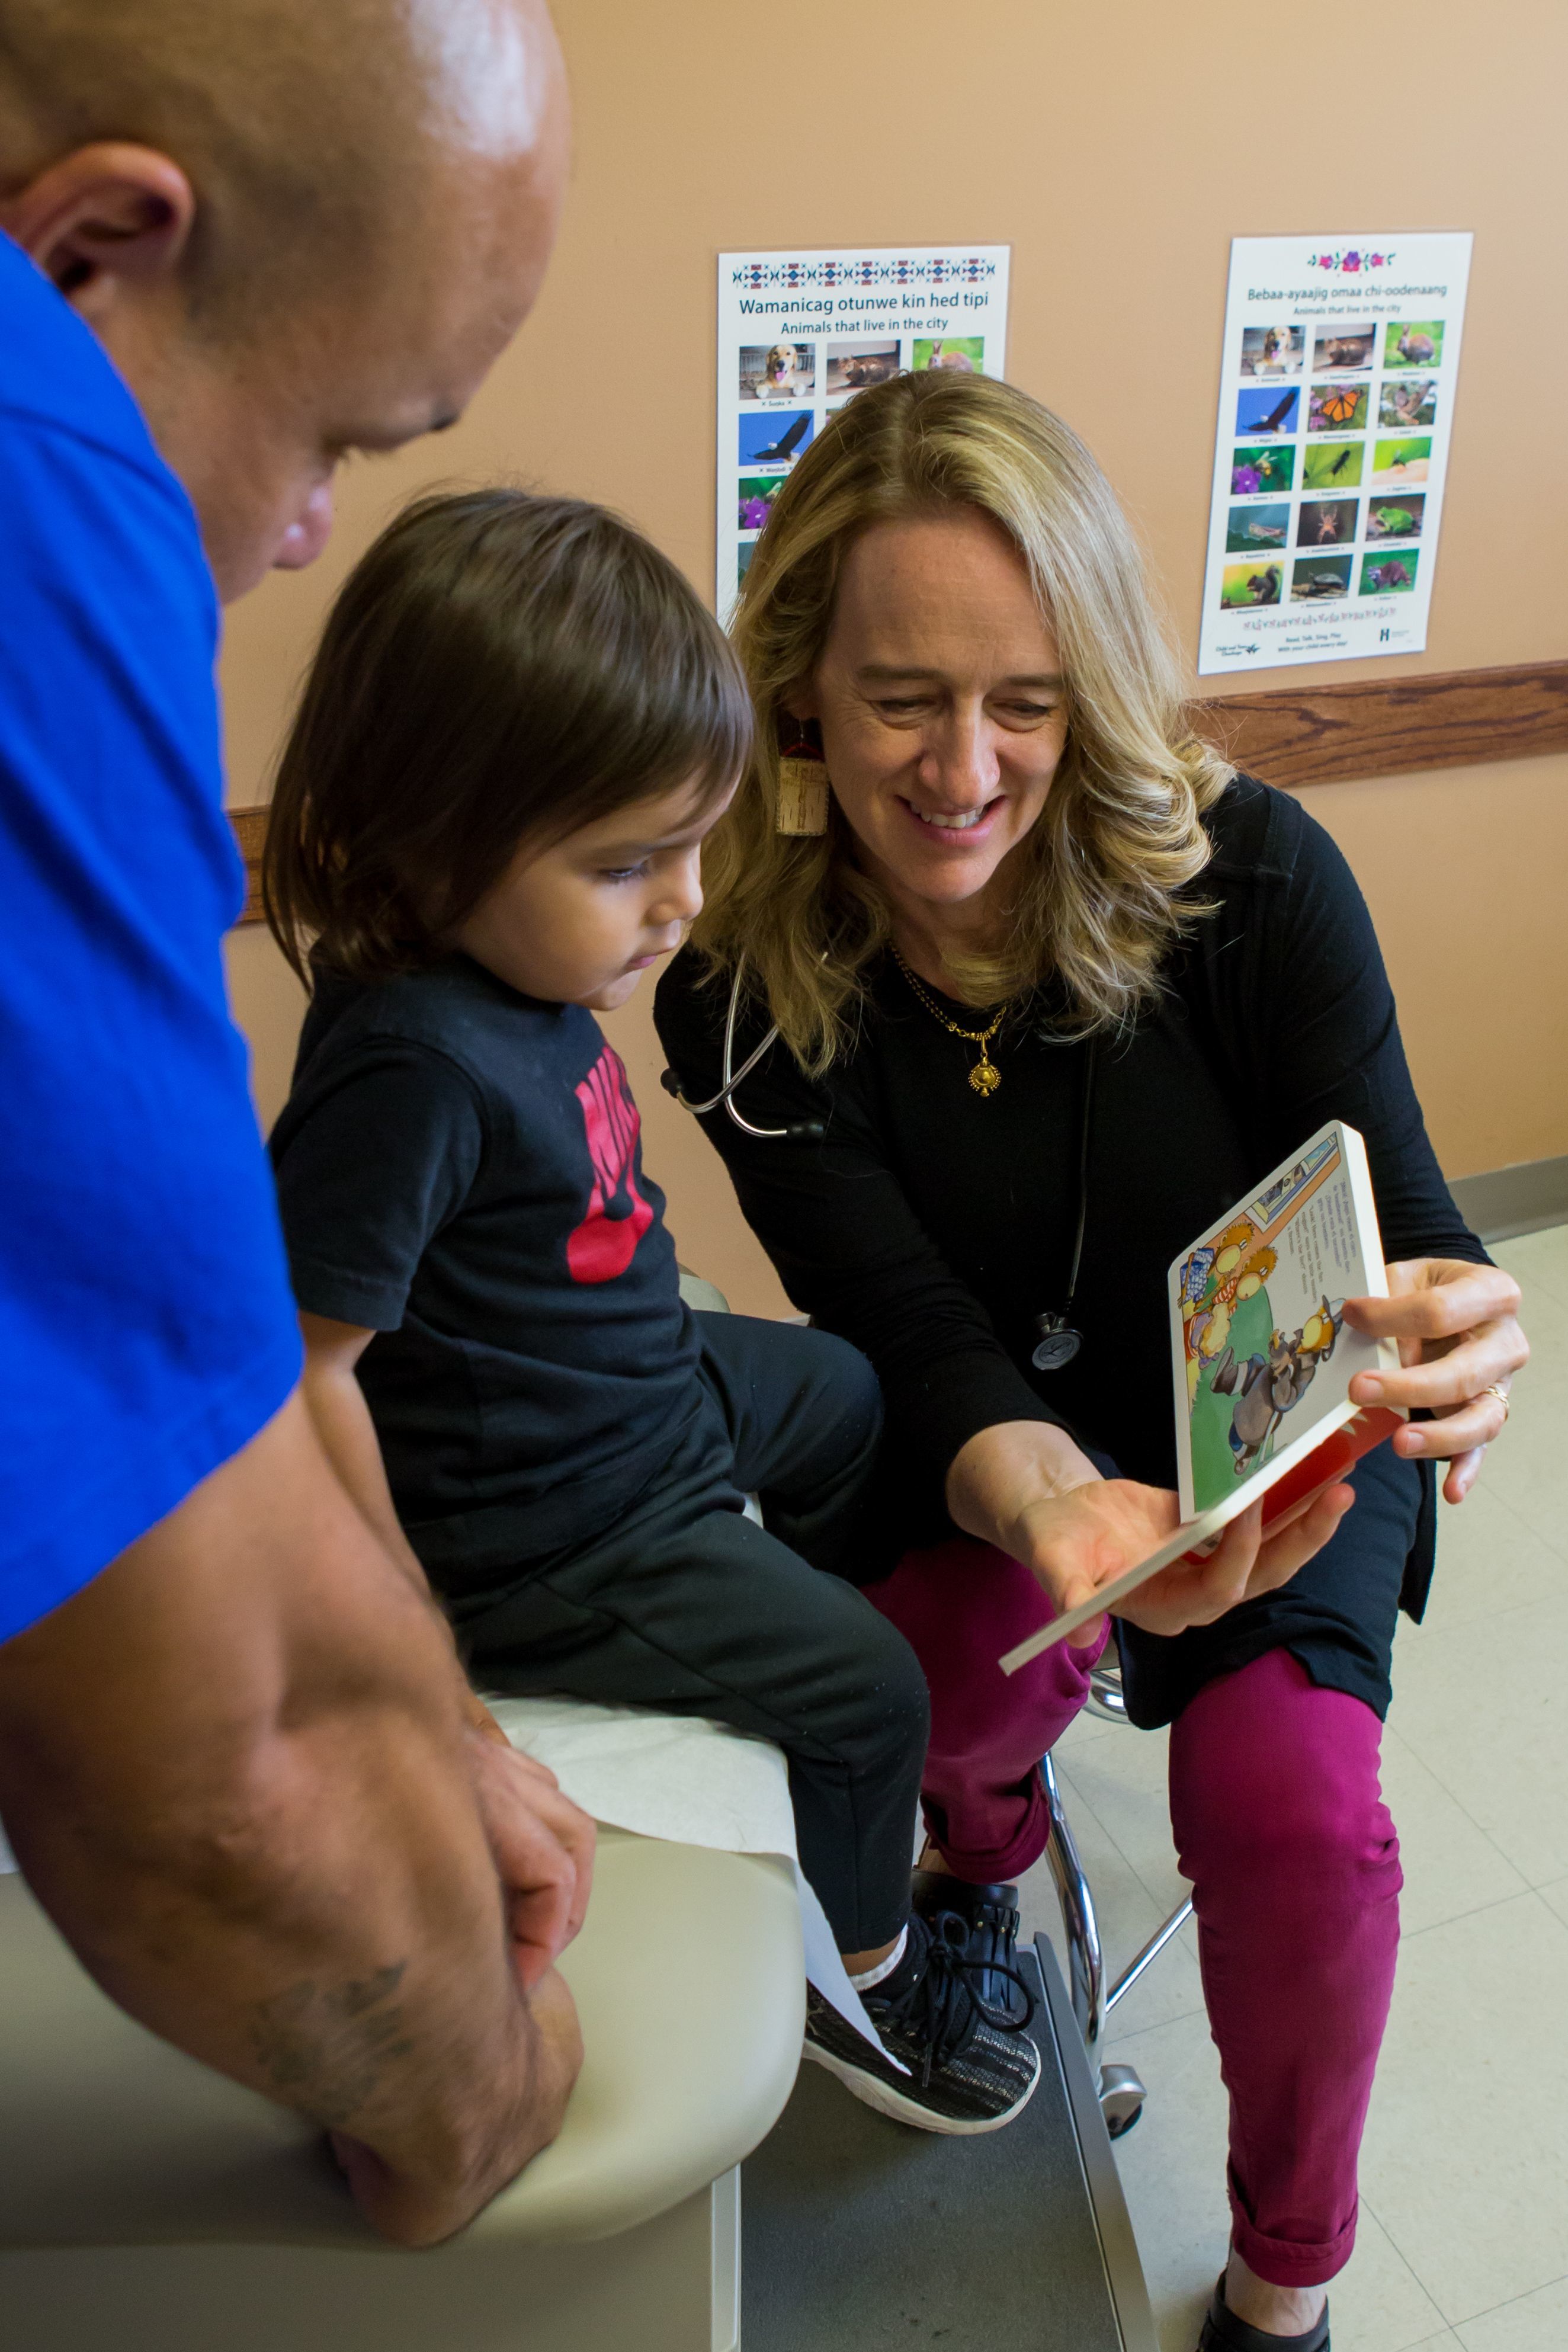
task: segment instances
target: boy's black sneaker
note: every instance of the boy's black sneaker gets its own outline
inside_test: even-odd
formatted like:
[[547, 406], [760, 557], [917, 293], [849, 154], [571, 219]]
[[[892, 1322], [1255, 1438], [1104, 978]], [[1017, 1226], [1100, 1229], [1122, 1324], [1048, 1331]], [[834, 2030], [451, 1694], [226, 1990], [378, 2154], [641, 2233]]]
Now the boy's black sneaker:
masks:
[[969, 1988], [977, 1966], [968, 1956], [966, 1923], [949, 1911], [933, 1927], [916, 1915], [910, 1919], [906, 1952], [894, 1974], [862, 1998], [884, 2050], [909, 2070], [901, 2073], [814, 1990], [809, 1987], [804, 2056], [835, 2074], [855, 2096], [893, 2118], [937, 2134], [975, 2136], [1013, 2121], [1033, 2094], [1040, 2074], [1040, 2054], [1022, 2029], [1032, 2012], [1033, 2001], [1021, 1985], [1027, 2005], [1022, 2021], [994, 2011]]
[[1031, 2011], [1029, 1997], [1017, 1974], [1017, 1940], [1021, 1925], [1017, 1885], [1006, 1883], [969, 1884], [945, 1873], [916, 1869], [911, 1877], [914, 1910], [933, 1926], [944, 1912], [955, 1914], [967, 1924], [968, 1958], [981, 1968], [972, 1983], [981, 2000], [998, 2012], [1027, 2023]]

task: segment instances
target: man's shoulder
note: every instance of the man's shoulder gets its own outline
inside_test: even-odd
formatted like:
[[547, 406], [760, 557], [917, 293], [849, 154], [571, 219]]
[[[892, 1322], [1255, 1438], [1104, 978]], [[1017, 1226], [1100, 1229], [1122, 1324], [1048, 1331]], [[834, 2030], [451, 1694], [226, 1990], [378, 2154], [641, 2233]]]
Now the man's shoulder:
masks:
[[12, 239], [0, 233], [0, 413], [9, 432], [23, 424], [90, 445], [101, 454], [129, 465], [183, 504], [185, 494], [159, 455], [134, 397], [94, 332]]

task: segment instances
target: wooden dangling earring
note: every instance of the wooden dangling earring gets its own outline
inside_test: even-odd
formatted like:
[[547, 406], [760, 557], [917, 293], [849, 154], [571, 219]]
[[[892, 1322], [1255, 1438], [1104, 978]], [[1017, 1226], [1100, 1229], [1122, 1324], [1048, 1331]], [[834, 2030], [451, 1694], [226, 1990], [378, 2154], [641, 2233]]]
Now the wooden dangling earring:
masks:
[[820, 728], [815, 720], [800, 721], [784, 713], [779, 720], [779, 750], [776, 832], [787, 835], [821, 835], [828, 830], [829, 777], [821, 748]]

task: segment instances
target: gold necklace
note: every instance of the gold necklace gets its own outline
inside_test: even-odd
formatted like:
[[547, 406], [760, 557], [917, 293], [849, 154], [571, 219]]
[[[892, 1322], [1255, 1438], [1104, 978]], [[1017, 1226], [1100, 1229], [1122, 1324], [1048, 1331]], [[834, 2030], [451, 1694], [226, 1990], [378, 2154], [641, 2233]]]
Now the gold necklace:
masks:
[[980, 1047], [979, 1060], [968, 1071], [968, 1085], [984, 1099], [995, 1092], [1001, 1084], [1001, 1075], [990, 1059], [988, 1047], [1002, 1024], [1011, 1000], [1002, 1005], [995, 1019], [979, 1033], [963, 1029], [945, 1013], [894, 946], [892, 950], [896, 963], [918, 1002], [952, 1034]]

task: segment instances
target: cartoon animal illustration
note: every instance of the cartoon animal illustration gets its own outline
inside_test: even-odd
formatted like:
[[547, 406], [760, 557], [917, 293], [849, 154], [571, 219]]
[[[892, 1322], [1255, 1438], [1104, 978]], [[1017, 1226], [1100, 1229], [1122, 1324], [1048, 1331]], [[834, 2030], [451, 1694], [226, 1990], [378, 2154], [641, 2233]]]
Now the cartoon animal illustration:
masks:
[[1277, 1255], [1270, 1246], [1257, 1247], [1255, 1227], [1243, 1220], [1192, 1253], [1184, 1270], [1182, 1284], [1182, 1313], [1186, 1327], [1189, 1398], [1194, 1394], [1203, 1364], [1212, 1361], [1226, 1345], [1234, 1307], [1255, 1296], [1277, 1265]]
[[1375, 591], [1406, 588], [1411, 585], [1412, 576], [1404, 564], [1396, 558], [1384, 564], [1368, 568], [1365, 574], [1365, 585]]
[[1317, 1310], [1289, 1339], [1275, 1328], [1265, 1351], [1240, 1360], [1228, 1345], [1215, 1365], [1210, 1386], [1216, 1393], [1234, 1398], [1228, 1437], [1236, 1475], [1242, 1475], [1255, 1465], [1285, 1416], [1302, 1399], [1320, 1365], [1331, 1357], [1343, 1324], [1343, 1300], [1333, 1305], [1324, 1295]]
[[1405, 328], [1401, 332], [1396, 347], [1399, 356], [1408, 364], [1424, 365], [1431, 362], [1436, 354], [1436, 343], [1431, 336]]
[[1280, 565], [1270, 565], [1261, 572], [1249, 575], [1247, 583], [1248, 593], [1254, 604], [1260, 604], [1279, 602], [1282, 576]]

